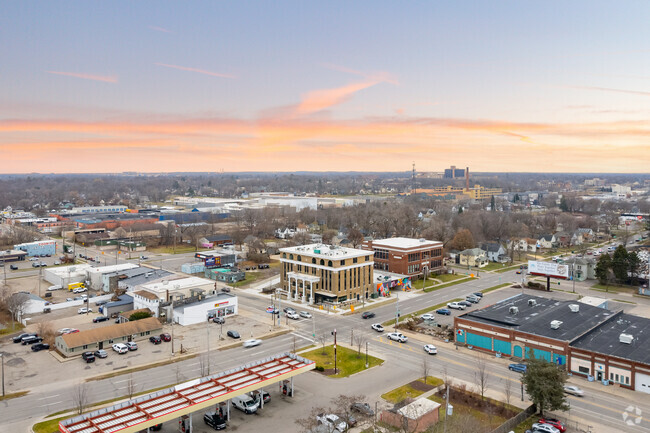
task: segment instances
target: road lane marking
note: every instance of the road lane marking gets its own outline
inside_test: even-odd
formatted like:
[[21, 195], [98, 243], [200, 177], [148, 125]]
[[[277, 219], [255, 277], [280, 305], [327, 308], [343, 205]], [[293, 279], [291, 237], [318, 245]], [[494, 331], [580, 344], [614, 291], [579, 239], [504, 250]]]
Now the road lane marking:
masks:
[[43, 400], [53, 398], [60, 396], [59, 394], [56, 395], [48, 396], [37, 399], [39, 400]]
[[53, 402], [43, 405], [37, 407], [47, 407], [60, 403], [64, 402], [62, 401], [55, 401], [57, 402]]

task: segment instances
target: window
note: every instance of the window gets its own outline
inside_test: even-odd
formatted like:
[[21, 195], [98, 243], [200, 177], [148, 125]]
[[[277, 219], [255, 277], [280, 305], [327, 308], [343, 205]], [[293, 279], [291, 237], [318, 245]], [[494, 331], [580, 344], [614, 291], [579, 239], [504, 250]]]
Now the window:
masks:
[[314, 258], [312, 258], [312, 264], [316, 264], [316, 259]]
[[330, 261], [332, 260], [328, 261], [328, 267], [332, 267], [333, 265], [332, 261]]
[[420, 259], [420, 253], [411, 253], [413, 254], [408, 254], [408, 261], [411, 262], [416, 261]]
[[297, 256], [297, 261], [302, 261], [302, 259], [300, 255]]
[[356, 259], [358, 258], [353, 258], [353, 264], [356, 264], [358, 260]]
[[388, 260], [389, 256], [389, 254], [388, 250], [380, 249], [374, 249], [374, 253], [375, 258], [379, 259]]
[[324, 265], [324, 261], [322, 258], [320, 261], [320, 265], [323, 266]]
[[284, 258], [286, 258], [286, 253], [283, 253], [282, 256]]
[[84, 350], [88, 348], [88, 345], [85, 345], [82, 347]]
[[370, 261], [370, 256], [366, 256], [365, 259], [365, 261]]
[[293, 260], [294, 256], [293, 258], [293, 254], [290, 254], [289, 258], [291, 259], [289, 260]]
[[579, 367], [578, 371], [581, 373], [589, 374], [590, 373], [590, 369], [588, 367], [580, 366]]

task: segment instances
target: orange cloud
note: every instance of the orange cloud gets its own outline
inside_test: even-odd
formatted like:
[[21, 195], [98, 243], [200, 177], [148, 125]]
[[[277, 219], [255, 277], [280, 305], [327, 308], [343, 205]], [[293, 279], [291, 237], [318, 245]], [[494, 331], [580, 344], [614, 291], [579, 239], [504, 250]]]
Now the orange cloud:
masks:
[[356, 93], [362, 90], [379, 84], [382, 81], [375, 80], [349, 84], [342, 87], [331, 89], [314, 90], [303, 95], [302, 100], [295, 108], [295, 114], [300, 115], [314, 113], [344, 102]]
[[47, 73], [66, 76], [96, 81], [115, 83], [117, 82], [117, 77], [113, 76], [105, 76], [95, 75], [80, 73], [67, 72], [55, 71], [46, 71]]
[[198, 73], [202, 74], [216, 77], [233, 79], [236, 78], [234, 75], [220, 73], [194, 68], [162, 63], [155, 63], [155, 65], [169, 68]]

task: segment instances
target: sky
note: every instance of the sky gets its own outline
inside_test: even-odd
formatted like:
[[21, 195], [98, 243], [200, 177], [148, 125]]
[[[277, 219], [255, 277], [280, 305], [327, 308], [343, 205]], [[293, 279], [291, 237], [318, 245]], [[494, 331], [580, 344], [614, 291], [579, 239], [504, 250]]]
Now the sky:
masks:
[[648, 173], [650, 158], [650, 1], [633, 1], [378, 1], [114, 1], [106, 2], [5, 1], [0, 16], [0, 173], [184, 172], [295, 171], [408, 171], [414, 162], [417, 171], [441, 171], [452, 164], [481, 172], [592, 172]]

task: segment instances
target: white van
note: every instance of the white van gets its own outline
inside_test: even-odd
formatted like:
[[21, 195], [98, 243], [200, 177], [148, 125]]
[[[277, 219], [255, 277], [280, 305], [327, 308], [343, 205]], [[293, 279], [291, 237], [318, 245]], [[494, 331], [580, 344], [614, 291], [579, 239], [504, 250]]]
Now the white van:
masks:
[[250, 395], [246, 394], [232, 398], [232, 404], [238, 409], [246, 413], [247, 414], [251, 414], [256, 412], [259, 406], [258, 401], [253, 399]]

